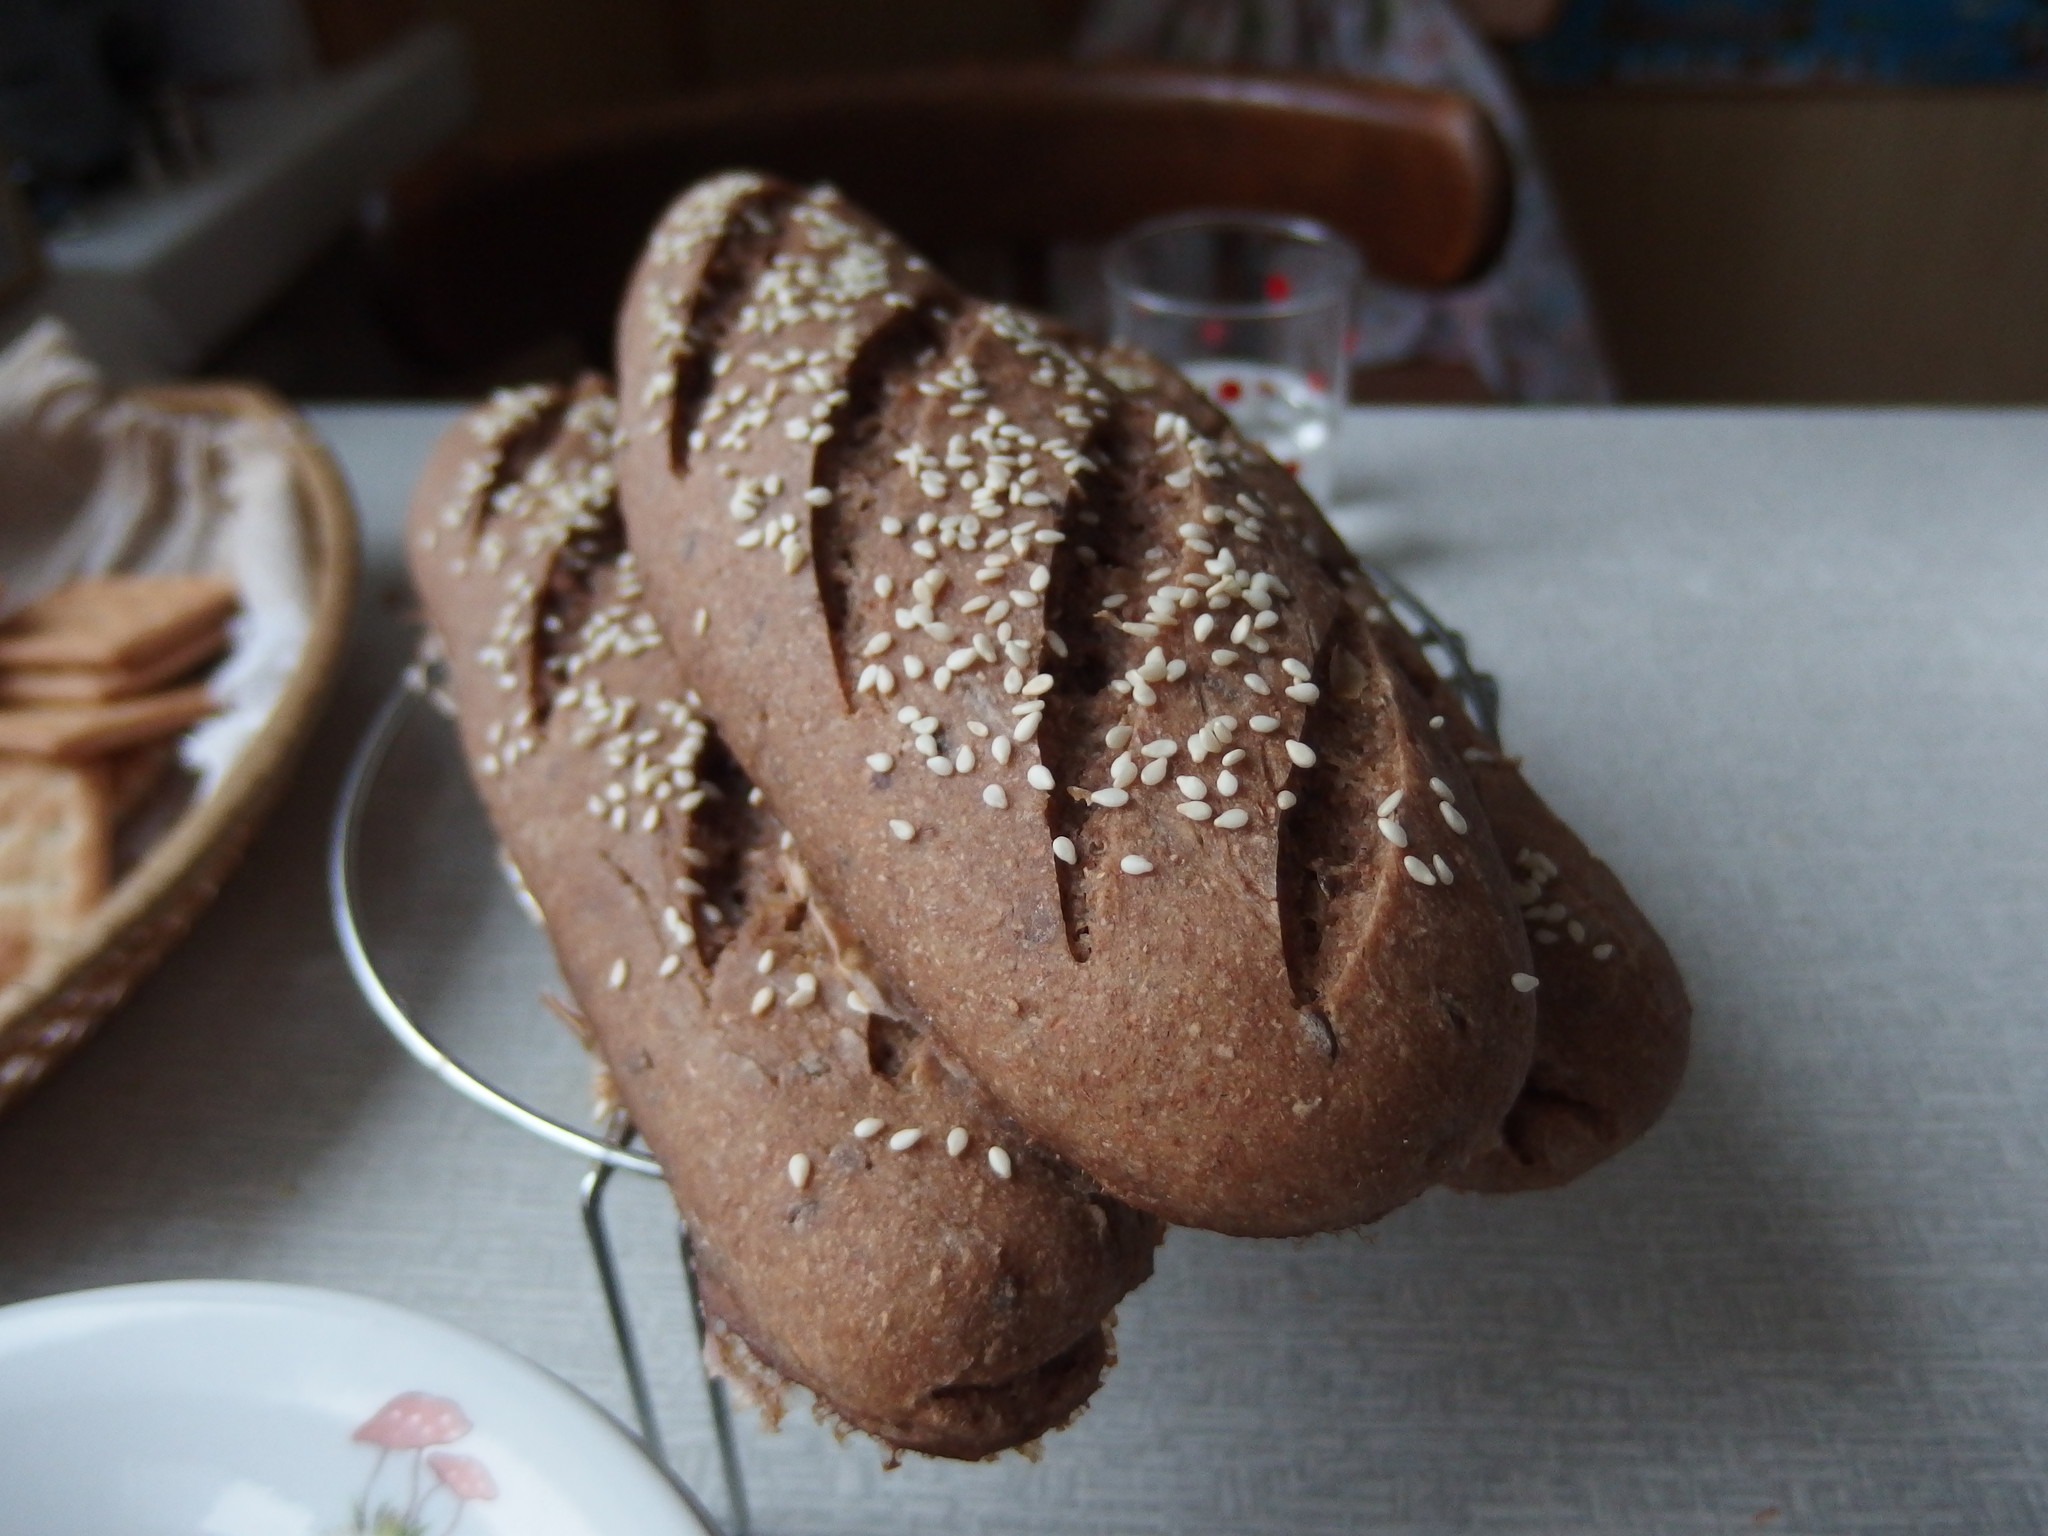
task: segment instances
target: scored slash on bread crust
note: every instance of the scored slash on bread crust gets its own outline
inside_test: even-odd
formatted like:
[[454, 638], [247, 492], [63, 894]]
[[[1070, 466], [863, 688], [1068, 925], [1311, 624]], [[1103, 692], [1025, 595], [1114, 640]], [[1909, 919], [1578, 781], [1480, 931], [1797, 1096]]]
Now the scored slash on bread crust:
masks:
[[[621, 318], [621, 500], [653, 613], [743, 765], [805, 849], [814, 881], [858, 927], [966, 1067], [1032, 1132], [1125, 1200], [1180, 1223], [1254, 1235], [1293, 1235], [1374, 1220], [1441, 1179], [1492, 1141], [1530, 1066], [1536, 1004], [1517, 982], [1532, 964], [1509, 881], [1467, 774], [1355, 599], [1353, 563], [1291, 480], [1209, 413], [1132, 394], [1027, 314], [967, 299], [836, 194], [738, 174], [700, 185], [670, 209], [629, 287]], [[1373, 831], [1390, 796], [1435, 805], [1437, 787], [1469, 817], [1407, 821], [1400, 846]]]
[[1024, 1135], [947, 1057], [811, 885], [796, 848], [727, 753], [641, 603], [635, 556], [624, 552], [612, 493], [613, 403], [596, 384], [570, 394], [538, 389], [502, 395], [444, 436], [417, 491], [407, 543], [416, 580], [445, 653], [466, 757], [624, 1103], [663, 1167], [692, 1234], [703, 1302], [721, 1358], [755, 1361], [811, 1389], [832, 1415], [895, 1446], [962, 1458], [985, 1456], [1058, 1427], [1084, 1404], [1111, 1358], [1107, 1315], [1149, 1272], [1158, 1223], [1109, 1199]]

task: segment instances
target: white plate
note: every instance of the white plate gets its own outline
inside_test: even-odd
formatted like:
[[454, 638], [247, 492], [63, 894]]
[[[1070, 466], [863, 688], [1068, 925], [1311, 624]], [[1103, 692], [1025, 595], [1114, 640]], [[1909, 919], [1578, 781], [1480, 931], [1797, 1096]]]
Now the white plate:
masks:
[[71, 1293], [0, 1309], [0, 1532], [7, 1536], [641, 1536], [703, 1536], [704, 1529], [667, 1478], [608, 1416], [560, 1380], [512, 1353], [447, 1325], [377, 1302], [315, 1289], [236, 1282], [173, 1282]]

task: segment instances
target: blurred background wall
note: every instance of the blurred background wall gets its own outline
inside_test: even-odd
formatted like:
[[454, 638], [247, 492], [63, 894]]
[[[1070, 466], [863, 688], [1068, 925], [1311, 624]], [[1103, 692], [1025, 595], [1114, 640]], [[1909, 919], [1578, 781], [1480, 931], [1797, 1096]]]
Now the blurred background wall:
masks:
[[[1716, 83], [1589, 78], [1543, 63], [1543, 41], [1513, 53], [1534, 128], [1599, 311], [1624, 398], [1643, 401], [2048, 401], [2048, 89], [2041, 84]], [[447, 19], [466, 33], [476, 89], [473, 132], [514, 131], [685, 92], [789, 74], [1063, 53], [1086, 0], [303, 0], [304, 30], [319, 65], [333, 70], [376, 57], [426, 20]], [[311, 393], [391, 388], [389, 372], [294, 373], [307, 329], [327, 328], [329, 357], [360, 350], [358, 308], [298, 296], [296, 326], [258, 328], [220, 359]], [[1565, 0], [1565, 20], [1683, 8], [1724, 17], [1779, 0]], [[1458, 0], [1498, 35], [1557, 25], [1558, 0]], [[2013, 46], [2048, 53], [2048, 0], [1970, 0], [1979, 10], [2005, 8], [2034, 30]], [[290, 0], [174, 0], [178, 6], [231, 12]], [[312, 275], [332, 287], [348, 279], [331, 261]], [[1913, 0], [1869, 0], [1907, 14]], [[1927, 17], [1958, 0], [1924, 0]]]
[[[1674, 86], [1530, 87], [1531, 116], [1600, 311], [1625, 396], [1637, 400], [1814, 401], [2036, 401], [2048, 399], [2048, 92], [2037, 86], [1961, 85], [1914, 89], [1843, 85], [1702, 88]], [[431, 11], [461, 21], [473, 39], [483, 125], [508, 128], [698, 87], [783, 73], [1059, 53], [1081, 6], [1055, 0], [426, 0], [315, 0], [318, 12]]]

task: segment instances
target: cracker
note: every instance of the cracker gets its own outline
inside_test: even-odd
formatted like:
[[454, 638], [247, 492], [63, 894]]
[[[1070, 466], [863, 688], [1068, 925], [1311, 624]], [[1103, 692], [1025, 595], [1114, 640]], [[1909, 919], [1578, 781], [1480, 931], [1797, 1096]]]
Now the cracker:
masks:
[[176, 757], [176, 742], [170, 739], [163, 739], [111, 754], [99, 761], [106, 785], [110, 819], [117, 828], [153, 793]]
[[129, 669], [144, 666], [191, 642], [197, 636], [218, 629], [237, 605], [234, 584], [214, 575], [107, 576], [72, 583], [35, 601], [0, 629], [0, 666]]
[[193, 686], [134, 699], [103, 703], [0, 708], [0, 753], [64, 761], [95, 757], [174, 734], [210, 714], [217, 706], [203, 686]]
[[113, 819], [105, 772], [95, 765], [82, 767], [27, 759], [0, 759], [0, 981], [26, 968], [37, 952], [65, 936], [89, 916], [106, 894], [110, 878]]
[[150, 661], [125, 667], [110, 668], [56, 667], [24, 667], [0, 670], [0, 703], [104, 702], [135, 697], [181, 677], [218, 655], [228, 644], [225, 626], [199, 633]]

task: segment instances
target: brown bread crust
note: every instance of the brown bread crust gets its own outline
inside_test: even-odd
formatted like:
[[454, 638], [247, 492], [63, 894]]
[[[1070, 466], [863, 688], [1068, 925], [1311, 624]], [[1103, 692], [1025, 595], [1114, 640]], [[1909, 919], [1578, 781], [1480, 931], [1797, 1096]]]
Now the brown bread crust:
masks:
[[[445, 654], [466, 755], [496, 827], [543, 913], [561, 968], [624, 1102], [661, 1164], [691, 1232], [707, 1318], [724, 1347], [811, 1389], [830, 1414], [897, 1447], [973, 1459], [1028, 1441], [1069, 1420], [1093, 1391], [1111, 1358], [1107, 1317], [1118, 1299], [1149, 1274], [1158, 1224], [1109, 1199], [1028, 1139], [948, 1060], [814, 893], [792, 847], [698, 710], [645, 610], [611, 496], [612, 405], [599, 387], [585, 384], [573, 397], [545, 389], [503, 395], [453, 428], [437, 447], [415, 496], [407, 546], [416, 581]], [[906, 1148], [890, 1138], [915, 1127], [923, 1135]]]
[[1681, 976], [1663, 940], [1614, 873], [1531, 788], [1515, 760], [1477, 728], [1454, 689], [1437, 674], [1419, 645], [1373, 596], [1371, 614], [1393, 658], [1444, 722], [1441, 733], [1466, 764], [1503, 856], [1515, 876], [1514, 894], [1532, 939], [1533, 972], [1539, 979], [1536, 1046], [1528, 1078], [1493, 1139], [1444, 1181], [1456, 1188], [1507, 1194], [1564, 1185], [1635, 1141], [1658, 1120], [1678, 1092], [1689, 1056], [1691, 1004]]
[[[1424, 701], [1431, 727], [1466, 767], [1499, 851], [1514, 876], [1514, 896], [1531, 937], [1537, 1018], [1535, 1051], [1526, 1082], [1498, 1129], [1445, 1183], [1476, 1192], [1508, 1193], [1563, 1185], [1633, 1142], [1656, 1122], [1678, 1091], [1689, 1053], [1691, 1004], [1667, 947], [1614, 874], [1539, 797], [1510, 758], [1474, 724], [1455, 688], [1438, 672], [1331, 529], [1312, 529], [1324, 566], [1336, 572], [1355, 620], [1372, 628], [1388, 657]], [[1109, 347], [1099, 361], [1128, 389], [1188, 414], [1207, 430], [1217, 430], [1221, 413], [1182, 378], [1142, 355]]]
[[[1530, 1063], [1535, 1003], [1512, 982], [1531, 962], [1503, 867], [1459, 757], [1426, 724], [1428, 710], [1344, 595], [1345, 556], [1293, 481], [1216, 421], [1129, 395], [1022, 313], [965, 299], [836, 194], [740, 175], [707, 182], [678, 201], [657, 229], [623, 307], [621, 499], [654, 614], [747, 771], [807, 852], [813, 876], [978, 1080], [1033, 1134], [1125, 1200], [1176, 1222], [1253, 1235], [1292, 1235], [1371, 1221], [1435, 1183], [1493, 1139]], [[1399, 791], [1412, 812], [1390, 836], [1379, 833], [1376, 807]], [[1461, 835], [1428, 810], [1446, 795], [1470, 811]]]

